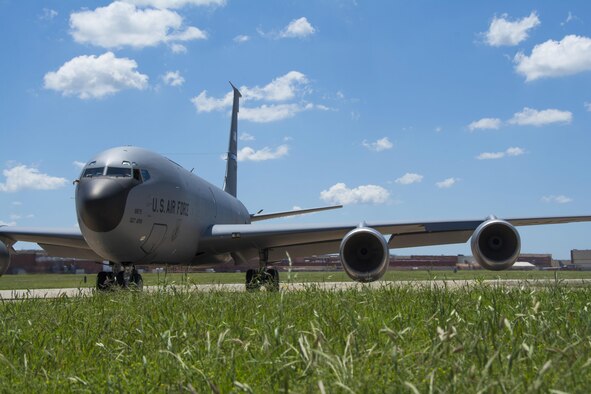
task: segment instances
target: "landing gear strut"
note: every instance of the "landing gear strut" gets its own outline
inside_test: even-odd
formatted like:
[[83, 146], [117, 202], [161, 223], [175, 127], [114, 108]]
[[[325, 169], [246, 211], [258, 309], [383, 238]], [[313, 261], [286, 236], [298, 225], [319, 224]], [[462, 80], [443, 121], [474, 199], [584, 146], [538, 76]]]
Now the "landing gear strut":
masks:
[[103, 271], [98, 273], [97, 278], [97, 290], [104, 291], [112, 290], [116, 288], [141, 290], [143, 286], [143, 280], [141, 274], [138, 273], [134, 265], [130, 264], [112, 263], [113, 269], [112, 273]]
[[273, 268], [267, 268], [268, 262], [268, 250], [264, 249], [259, 252], [259, 261], [260, 265], [259, 269], [248, 269], [246, 273], [246, 289], [249, 291], [259, 290], [262, 286], [268, 291], [279, 291], [279, 274], [277, 270]]

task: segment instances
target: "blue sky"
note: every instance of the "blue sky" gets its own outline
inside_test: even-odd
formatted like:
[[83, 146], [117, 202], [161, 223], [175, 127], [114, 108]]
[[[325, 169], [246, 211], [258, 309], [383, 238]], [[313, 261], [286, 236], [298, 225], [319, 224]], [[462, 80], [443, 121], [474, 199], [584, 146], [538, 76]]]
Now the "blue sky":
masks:
[[[284, 220], [315, 222], [408, 221], [483, 218], [491, 214], [503, 217], [589, 214], [591, 95], [591, 5], [588, 1], [452, 2], [430, 1], [361, 2], [345, 0], [301, 1], [147, 0], [84, 2], [0, 0], [1, 59], [0, 64], [0, 223], [23, 226], [66, 227], [76, 226], [72, 181], [78, 177], [81, 165], [98, 152], [114, 146], [136, 145], [160, 152], [215, 184], [222, 185], [229, 124], [229, 79], [238, 86], [244, 95], [240, 116], [239, 197], [251, 211], [275, 211], [343, 203], [345, 209]], [[591, 224], [574, 224], [521, 229], [523, 252], [553, 253], [557, 258], [568, 258], [570, 249], [591, 249]], [[401, 251], [397, 253], [470, 253], [467, 244]]]

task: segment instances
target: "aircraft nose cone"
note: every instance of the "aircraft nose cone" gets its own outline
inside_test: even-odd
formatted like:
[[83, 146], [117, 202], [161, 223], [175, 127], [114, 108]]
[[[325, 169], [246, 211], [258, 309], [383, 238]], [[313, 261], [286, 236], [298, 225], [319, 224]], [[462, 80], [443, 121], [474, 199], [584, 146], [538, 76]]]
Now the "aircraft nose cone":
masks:
[[79, 217], [88, 228], [96, 232], [107, 232], [112, 230], [120, 223], [124, 213], [127, 197], [131, 189], [136, 183], [133, 179], [127, 178], [121, 179], [99, 178], [87, 180], [82, 180], [78, 186], [76, 194], [76, 204]]

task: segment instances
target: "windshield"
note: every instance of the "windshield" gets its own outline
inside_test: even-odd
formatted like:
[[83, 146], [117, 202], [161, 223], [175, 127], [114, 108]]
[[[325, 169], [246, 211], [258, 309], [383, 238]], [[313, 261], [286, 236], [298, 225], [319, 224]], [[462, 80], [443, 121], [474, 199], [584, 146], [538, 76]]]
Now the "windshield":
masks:
[[84, 172], [83, 177], [91, 177], [102, 176], [104, 171], [104, 167], [97, 167], [93, 168], [87, 168]]
[[130, 167], [108, 167], [106, 173], [107, 176], [118, 177], [132, 177], [132, 168]]

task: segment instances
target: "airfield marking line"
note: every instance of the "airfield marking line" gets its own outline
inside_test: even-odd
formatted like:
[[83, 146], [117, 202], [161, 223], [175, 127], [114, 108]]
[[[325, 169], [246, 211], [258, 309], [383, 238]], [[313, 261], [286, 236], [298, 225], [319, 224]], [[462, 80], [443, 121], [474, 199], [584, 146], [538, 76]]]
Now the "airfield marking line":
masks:
[[[483, 281], [471, 280], [436, 280], [430, 281], [426, 280], [414, 281], [378, 281], [369, 283], [349, 282], [316, 282], [294, 283], [281, 283], [281, 291], [300, 291], [310, 289], [315, 289], [327, 291], [336, 291], [350, 289], [360, 290], [365, 288], [376, 289], [392, 287], [411, 286], [418, 288], [426, 286], [453, 289], [471, 286], [480, 283], [489, 286], [523, 287], [548, 286], [556, 283], [555, 279], [537, 279], [533, 280], [513, 279], [502, 280], [496, 279]], [[77, 297], [93, 295], [95, 288], [57, 288], [53, 289], [7, 290], [0, 290], [0, 300], [20, 300], [42, 298]], [[215, 291], [230, 292], [245, 292], [245, 284], [212, 284], [149, 286], [144, 287], [144, 291], [150, 292], [179, 290], [184, 291], [209, 292]], [[557, 284], [572, 286], [591, 286], [591, 279], [560, 279]]]

